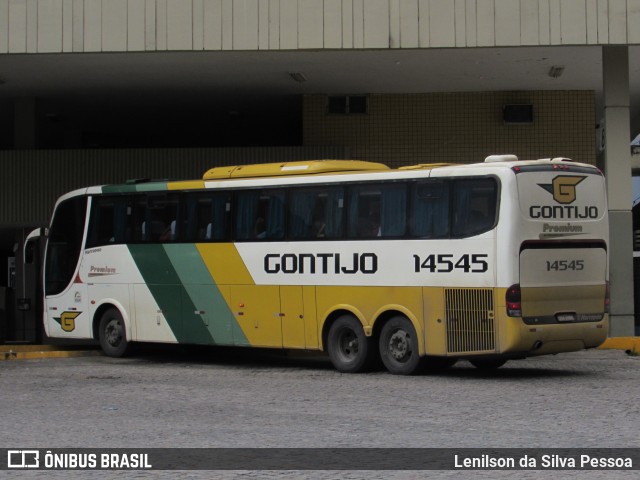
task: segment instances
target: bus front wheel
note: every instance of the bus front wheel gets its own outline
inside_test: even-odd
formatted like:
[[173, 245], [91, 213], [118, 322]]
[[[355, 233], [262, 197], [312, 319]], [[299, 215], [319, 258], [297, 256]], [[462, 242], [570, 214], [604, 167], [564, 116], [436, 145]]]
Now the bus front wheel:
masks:
[[390, 319], [383, 327], [380, 336], [379, 343], [380, 355], [383, 363], [390, 373], [404, 375], [410, 375], [416, 373], [421, 366], [422, 361], [419, 355], [418, 338], [415, 329], [409, 319], [405, 317], [398, 316]]
[[122, 316], [118, 310], [114, 308], [110, 308], [102, 315], [99, 326], [99, 340], [102, 349], [107, 356], [114, 357], [121, 357], [126, 355], [129, 349], [129, 343], [126, 337], [126, 332], [124, 323]]
[[354, 317], [350, 315], [344, 315], [336, 319], [336, 320], [331, 326], [328, 335], [328, 353], [331, 361], [337, 370], [344, 373], [357, 373], [369, 369], [372, 362], [373, 350], [371, 346], [371, 339], [366, 336], [360, 322]]

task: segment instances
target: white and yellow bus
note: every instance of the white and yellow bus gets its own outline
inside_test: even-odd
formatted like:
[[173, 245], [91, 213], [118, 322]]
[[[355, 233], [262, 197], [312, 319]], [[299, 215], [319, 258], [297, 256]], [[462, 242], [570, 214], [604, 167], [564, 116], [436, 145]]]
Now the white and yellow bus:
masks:
[[50, 338], [98, 339], [107, 356], [124, 356], [133, 342], [154, 342], [325, 350], [339, 372], [361, 372], [381, 361], [391, 373], [412, 374], [425, 364], [444, 368], [463, 358], [480, 368], [499, 368], [507, 359], [593, 348], [604, 342], [608, 331], [608, 218], [603, 174], [595, 167], [558, 158], [519, 162], [514, 155], [490, 156], [482, 163], [462, 165], [419, 165], [397, 169], [370, 162], [325, 160], [214, 168], [197, 181], [133, 181], [125, 184], [85, 188], [64, 195], [57, 201], [48, 233], [44, 264], [44, 325]]

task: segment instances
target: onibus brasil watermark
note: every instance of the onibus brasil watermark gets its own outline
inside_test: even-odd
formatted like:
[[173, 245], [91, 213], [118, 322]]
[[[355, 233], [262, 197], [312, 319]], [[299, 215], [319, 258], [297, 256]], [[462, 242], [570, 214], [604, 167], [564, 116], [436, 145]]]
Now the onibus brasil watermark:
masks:
[[393, 448], [142, 448], [138, 449], [124, 448], [53, 448], [49, 449], [29, 448], [0, 449], [0, 470], [26, 469], [33, 470], [286, 470], [490, 470], [640, 470], [640, 448]]
[[61, 469], [65, 470], [80, 469], [99, 469], [120, 470], [131, 469], [136, 470], [154, 468], [150, 462], [148, 453], [124, 452], [95, 453], [71, 452], [53, 452], [49, 450], [45, 450], [43, 455], [39, 449], [7, 450], [7, 469]]

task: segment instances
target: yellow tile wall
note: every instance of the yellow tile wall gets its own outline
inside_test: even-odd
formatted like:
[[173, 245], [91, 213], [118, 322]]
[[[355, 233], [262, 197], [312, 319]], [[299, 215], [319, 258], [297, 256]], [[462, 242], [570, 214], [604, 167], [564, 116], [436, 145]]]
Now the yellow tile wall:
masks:
[[[593, 91], [524, 91], [517, 92], [426, 93], [422, 94], [374, 94], [369, 96], [369, 113], [365, 115], [331, 115], [326, 113], [327, 96], [323, 95], [309, 95], [304, 97], [303, 140], [305, 146], [327, 145], [349, 147], [351, 158], [384, 162], [392, 167], [417, 163], [450, 162], [470, 163], [481, 161], [489, 154], [512, 153], [523, 159], [542, 158], [562, 156], [578, 161], [596, 164], [595, 98]], [[534, 122], [530, 125], [504, 125], [502, 114], [503, 104], [533, 104]]]

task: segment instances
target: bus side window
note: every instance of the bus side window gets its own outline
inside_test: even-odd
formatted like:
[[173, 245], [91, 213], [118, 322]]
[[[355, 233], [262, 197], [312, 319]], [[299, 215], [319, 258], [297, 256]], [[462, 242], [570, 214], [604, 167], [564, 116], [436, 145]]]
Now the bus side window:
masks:
[[266, 200], [265, 217], [265, 238], [271, 240], [284, 238], [285, 218], [284, 202], [285, 198], [284, 191], [277, 190], [275, 191], [269, 191], [268, 197], [265, 199], [261, 199], [261, 203]]
[[124, 198], [119, 198], [114, 202], [113, 217], [113, 234], [110, 238], [115, 243], [123, 243], [131, 240], [132, 205], [129, 197], [122, 197]]
[[407, 216], [407, 189], [406, 184], [402, 183], [393, 184], [381, 186], [380, 228], [380, 237], [399, 237], [404, 236], [406, 232]]
[[349, 238], [375, 238], [380, 237], [393, 238], [403, 237], [406, 231], [407, 217], [407, 196], [405, 183], [379, 184], [354, 186], [350, 189], [349, 212]]
[[131, 207], [129, 201], [129, 197], [125, 196], [109, 197], [96, 196], [92, 198], [87, 244], [87, 248], [104, 245], [123, 243], [130, 240], [130, 229]]
[[214, 194], [210, 199], [210, 207], [208, 211], [207, 221], [205, 229], [206, 240], [219, 241], [227, 240], [229, 237], [228, 232], [230, 211], [231, 203], [229, 194], [225, 192]]
[[178, 221], [178, 198], [176, 194], [165, 195], [167, 194], [155, 195], [149, 195], [139, 196], [136, 205], [136, 222], [140, 224], [136, 239], [145, 242], [172, 242], [178, 240], [179, 230], [181, 226]]
[[183, 239], [188, 242], [192, 242], [203, 239], [203, 235], [199, 223], [199, 203], [198, 196], [194, 194], [185, 194], [182, 203], [183, 215], [186, 217], [184, 233], [183, 234]]
[[349, 238], [374, 238], [380, 235], [380, 191], [378, 187], [367, 185], [352, 186], [349, 190], [349, 202], [348, 235]]
[[410, 224], [410, 235], [413, 237], [424, 238], [445, 238], [449, 236], [449, 183], [438, 180], [428, 180], [430, 181], [419, 182], [414, 185], [412, 197], [412, 208]]
[[250, 190], [241, 191], [236, 194], [235, 213], [235, 228], [234, 237], [238, 240], [250, 240], [254, 238], [256, 222], [258, 217], [258, 209], [260, 198], [260, 191]]
[[288, 222], [290, 238], [304, 240], [314, 238], [313, 225], [314, 227], [314, 213], [319, 199], [318, 194], [319, 193], [316, 189], [302, 188], [291, 190], [289, 201], [289, 222]]
[[345, 210], [345, 191], [343, 187], [332, 187], [326, 187], [327, 196], [325, 206], [324, 220], [318, 233], [324, 238], [331, 239], [338, 239], [343, 237], [344, 230]]
[[454, 236], [459, 237], [477, 235], [491, 229], [495, 224], [495, 220], [497, 201], [497, 187], [496, 180], [489, 178], [479, 178], [473, 179], [455, 180], [453, 193], [454, 203], [453, 227], [452, 232]]
[[284, 238], [284, 225], [285, 221], [284, 206], [284, 191], [271, 189], [259, 191], [242, 191], [237, 194], [236, 211], [235, 237], [239, 240], [274, 240]]
[[115, 224], [114, 219], [114, 207], [113, 200], [108, 197], [93, 197], [90, 215], [89, 229], [86, 248], [90, 248], [115, 242], [114, 233]]
[[292, 190], [289, 199], [289, 238], [296, 240], [314, 240], [331, 236], [341, 235], [341, 214], [337, 220], [329, 218], [330, 210], [332, 215], [338, 215], [339, 209], [329, 207], [329, 205], [337, 203], [335, 198], [337, 189], [330, 187], [299, 188]]

